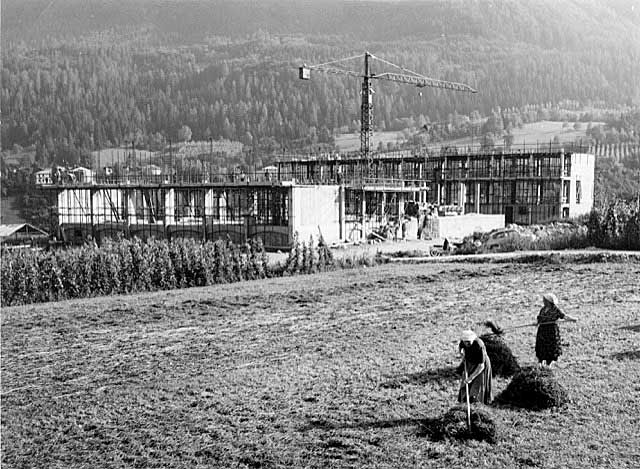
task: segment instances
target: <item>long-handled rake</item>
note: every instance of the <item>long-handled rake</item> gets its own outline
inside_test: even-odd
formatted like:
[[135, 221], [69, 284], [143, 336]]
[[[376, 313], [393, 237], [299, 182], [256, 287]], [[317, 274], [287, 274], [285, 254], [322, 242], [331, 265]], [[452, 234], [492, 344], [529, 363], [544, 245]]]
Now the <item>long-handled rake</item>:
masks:
[[471, 418], [470, 401], [469, 392], [468, 375], [466, 361], [466, 357], [463, 349], [463, 360], [465, 380], [466, 401], [467, 409], [467, 424], [469, 432], [471, 432]]

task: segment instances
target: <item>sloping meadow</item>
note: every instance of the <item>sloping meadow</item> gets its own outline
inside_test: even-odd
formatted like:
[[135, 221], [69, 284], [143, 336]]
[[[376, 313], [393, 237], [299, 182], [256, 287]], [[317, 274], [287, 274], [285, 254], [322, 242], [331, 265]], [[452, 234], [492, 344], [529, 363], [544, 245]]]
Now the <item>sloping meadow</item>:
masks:
[[[461, 468], [564, 467], [635, 468], [640, 454], [637, 428], [640, 345], [640, 263], [608, 263], [588, 264], [457, 264], [389, 265], [196, 288], [2, 308], [2, 467], [362, 467], [450, 467]], [[534, 321], [541, 305], [540, 295], [551, 289], [559, 296], [561, 307], [580, 321], [560, 325], [565, 350], [552, 374], [567, 392], [568, 400], [562, 407], [533, 411], [500, 404], [479, 409], [495, 424], [495, 441], [432, 438], [429, 425], [455, 407], [459, 382], [456, 351], [460, 330], [470, 327], [485, 333], [483, 322], [490, 317], [505, 329], [503, 339], [523, 367], [535, 365], [535, 328], [512, 328]], [[495, 394], [505, 391], [511, 378], [495, 377]]]

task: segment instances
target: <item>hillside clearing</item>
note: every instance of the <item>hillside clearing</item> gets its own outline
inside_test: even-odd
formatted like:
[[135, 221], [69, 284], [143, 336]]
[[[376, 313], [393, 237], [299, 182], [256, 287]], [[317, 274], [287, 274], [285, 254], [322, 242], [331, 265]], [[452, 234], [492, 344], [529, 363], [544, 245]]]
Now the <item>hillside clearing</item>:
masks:
[[[637, 467], [640, 458], [637, 416], [640, 410], [640, 317], [639, 263], [587, 264], [461, 264], [395, 265], [194, 289], [53, 303], [2, 309], [2, 462], [5, 467], [460, 467]], [[455, 347], [460, 330], [491, 317], [506, 328], [533, 321], [540, 307], [539, 294], [553, 288], [567, 312], [580, 318], [579, 323], [560, 326], [567, 347], [555, 372], [560, 383], [568, 389], [572, 403], [560, 410], [537, 412], [498, 408], [489, 409], [500, 430], [499, 443], [432, 441], [422, 435], [425, 422], [446, 412], [455, 402], [457, 387]], [[522, 365], [534, 363], [534, 328], [509, 331], [505, 338]], [[509, 381], [497, 378], [498, 393]]]
[[[587, 123], [580, 123], [579, 129], [574, 129], [573, 123], [567, 128], [563, 128], [563, 121], [541, 121], [525, 124], [520, 128], [512, 128], [513, 142], [514, 146], [523, 145], [548, 144], [557, 136], [560, 142], [572, 142], [586, 137]], [[359, 133], [347, 133], [335, 135], [335, 145], [343, 152], [360, 150]], [[374, 132], [372, 136], [372, 146], [375, 150], [381, 141], [384, 145], [390, 142], [395, 144], [403, 140], [403, 131], [385, 131], [383, 132]], [[477, 146], [481, 144], [481, 136], [475, 136], [475, 138], [469, 137], [454, 139], [432, 143], [436, 146]], [[495, 144], [500, 146], [504, 143], [501, 139], [497, 139]], [[601, 125], [603, 122], [595, 122], [591, 125]]]

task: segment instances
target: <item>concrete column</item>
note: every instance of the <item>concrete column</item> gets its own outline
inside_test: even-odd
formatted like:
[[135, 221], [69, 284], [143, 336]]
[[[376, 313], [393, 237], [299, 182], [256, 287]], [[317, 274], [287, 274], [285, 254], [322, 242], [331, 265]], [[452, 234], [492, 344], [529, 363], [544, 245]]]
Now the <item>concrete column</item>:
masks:
[[226, 191], [223, 191], [217, 194], [218, 200], [218, 212], [221, 223], [225, 223], [227, 219], [228, 214], [227, 213], [227, 198], [228, 196]]
[[65, 212], [68, 206], [65, 202], [66, 196], [66, 190], [62, 190], [57, 193], [57, 201], [58, 223], [61, 224], [68, 222], [67, 215]]
[[338, 190], [339, 192], [338, 202], [339, 206], [339, 240], [346, 240], [346, 233], [345, 210], [345, 190], [343, 185], [340, 185]]
[[212, 189], [205, 189], [204, 196], [204, 212], [205, 220], [211, 217], [215, 217], [215, 208], [216, 210], [215, 202], [215, 198], [216, 192]]
[[97, 224], [104, 223], [105, 219], [105, 213], [104, 204], [102, 201], [102, 196], [103, 190], [95, 189], [97, 190], [92, 191], [91, 198], [92, 224]]
[[480, 213], [480, 182], [476, 183], [475, 205], [475, 209], [476, 213]]
[[127, 190], [126, 193], [127, 197], [126, 201], [127, 211], [127, 224], [133, 224], [137, 223], [137, 218], [135, 202], [135, 190]]
[[122, 192], [123, 220], [125, 226], [124, 228], [127, 235], [129, 234], [129, 205], [130, 191], [127, 189], [123, 189]]
[[207, 203], [206, 199], [209, 192], [209, 190], [205, 189], [200, 189], [202, 196], [201, 218], [202, 222], [202, 232], [203, 240], [206, 241], [207, 239], [207, 211], [206, 209]]
[[464, 214], [465, 201], [466, 199], [466, 183], [460, 181], [459, 186], [459, 193], [458, 204], [461, 208]]
[[297, 222], [295, 214], [296, 212], [298, 202], [299, 203], [295, 187], [290, 187], [289, 190], [289, 208], [288, 206], [289, 214], [288, 212], [289, 225], [288, 229], [289, 233], [289, 240], [290, 244], [293, 243], [293, 236], [296, 231], [297, 226], [296, 225]]
[[365, 223], [367, 219], [366, 216], [366, 208], [367, 210], [366, 201], [366, 193], [363, 189], [362, 193], [361, 206], [362, 214], [362, 218], [361, 220], [362, 226], [361, 236], [364, 240], [365, 236]]
[[166, 193], [165, 200], [165, 225], [175, 224], [175, 189], [168, 189]]
[[95, 223], [94, 216], [94, 197], [95, 193], [93, 190], [89, 190], [90, 214], [91, 229], [92, 235], [93, 240], [95, 241], [96, 237]]

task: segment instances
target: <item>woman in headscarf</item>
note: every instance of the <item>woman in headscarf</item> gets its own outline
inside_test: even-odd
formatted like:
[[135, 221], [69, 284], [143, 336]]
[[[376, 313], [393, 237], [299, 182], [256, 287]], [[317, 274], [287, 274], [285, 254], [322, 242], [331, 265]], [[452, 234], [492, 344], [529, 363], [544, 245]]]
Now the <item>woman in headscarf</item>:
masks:
[[547, 365], [550, 366], [552, 362], [557, 360], [562, 353], [562, 348], [560, 332], [557, 322], [560, 319], [576, 322], [576, 319], [562, 312], [558, 306], [558, 300], [555, 294], [549, 292], [543, 296], [543, 305], [537, 318], [538, 330], [537, 330], [535, 350], [537, 358], [541, 366]]
[[487, 354], [485, 346], [482, 340], [471, 330], [466, 330], [462, 332], [458, 350], [463, 354], [463, 368], [466, 372], [462, 379], [458, 397], [458, 401], [462, 403], [466, 402], [466, 390], [468, 384], [469, 396], [470, 402], [476, 402], [485, 404], [489, 404], [492, 400], [493, 396], [492, 383], [492, 373], [490, 360]]

